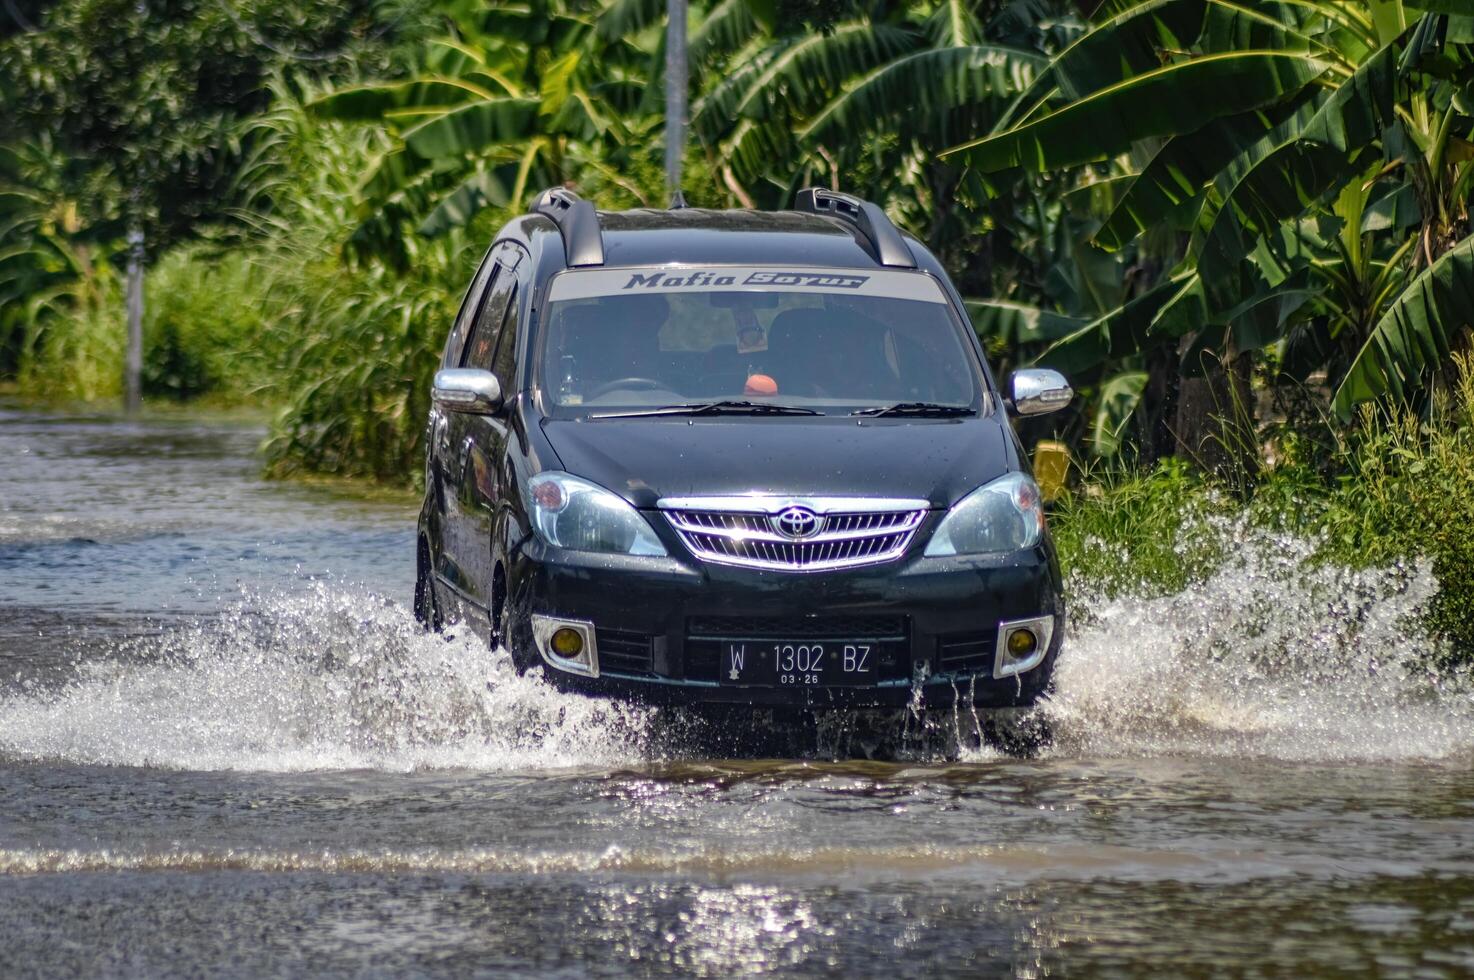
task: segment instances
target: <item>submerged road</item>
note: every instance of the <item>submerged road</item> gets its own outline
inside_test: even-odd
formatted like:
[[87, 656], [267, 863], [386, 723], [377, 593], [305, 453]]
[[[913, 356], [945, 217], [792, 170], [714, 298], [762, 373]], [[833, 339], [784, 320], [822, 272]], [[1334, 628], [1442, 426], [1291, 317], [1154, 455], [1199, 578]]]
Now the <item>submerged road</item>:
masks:
[[1401, 669], [1410, 614], [1432, 589], [1425, 571], [1303, 570], [1304, 545], [1230, 527], [1234, 560], [1209, 582], [1161, 600], [1103, 603], [1079, 594], [1051, 714], [1058, 742], [1041, 758], [1019, 761], [978, 748], [940, 756], [922, 746], [873, 762], [842, 719], [783, 759], [711, 759], [674, 718], [558, 694], [467, 637], [425, 637], [410, 620], [413, 506], [258, 480], [254, 429], [224, 424], [0, 411], [0, 976], [519, 975], [585, 976], [781, 974], [847, 976], [1207, 974], [1467, 976], [1474, 973], [1474, 704], [1463, 681]]

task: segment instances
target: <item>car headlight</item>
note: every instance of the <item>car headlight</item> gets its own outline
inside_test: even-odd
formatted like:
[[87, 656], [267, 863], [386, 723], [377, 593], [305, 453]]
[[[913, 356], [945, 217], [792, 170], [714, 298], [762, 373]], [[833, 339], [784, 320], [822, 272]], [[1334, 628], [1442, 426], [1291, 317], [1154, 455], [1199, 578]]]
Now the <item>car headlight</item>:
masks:
[[1044, 530], [1044, 518], [1040, 493], [1033, 479], [1022, 473], [1010, 473], [975, 490], [954, 505], [945, 516], [925, 549], [925, 556], [941, 556], [1006, 553], [1031, 548], [1039, 542]]
[[667, 552], [646, 520], [623, 498], [597, 485], [564, 472], [548, 471], [530, 478], [526, 484], [527, 506], [536, 534], [548, 544], [569, 550], [637, 555], [664, 556]]

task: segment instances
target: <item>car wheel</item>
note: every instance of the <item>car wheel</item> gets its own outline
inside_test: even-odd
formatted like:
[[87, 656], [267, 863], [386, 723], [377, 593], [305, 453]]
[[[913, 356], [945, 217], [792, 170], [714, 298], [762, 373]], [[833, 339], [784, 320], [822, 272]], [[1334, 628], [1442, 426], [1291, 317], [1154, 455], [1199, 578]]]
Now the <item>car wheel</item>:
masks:
[[515, 606], [509, 604], [503, 616], [503, 625], [499, 639], [509, 652], [514, 668], [519, 675], [527, 673], [531, 669], [541, 665], [541, 658], [537, 653], [529, 618], [519, 613]]
[[414, 616], [423, 628], [432, 632], [439, 632], [443, 625], [431, 577], [429, 551], [428, 543], [420, 537], [417, 547], [417, 570], [414, 597]]
[[1013, 708], [989, 711], [983, 714], [981, 720], [982, 737], [986, 744], [1007, 754], [1022, 757], [1032, 757], [1049, 748], [1053, 742], [1052, 726], [1042, 710], [1035, 708]]

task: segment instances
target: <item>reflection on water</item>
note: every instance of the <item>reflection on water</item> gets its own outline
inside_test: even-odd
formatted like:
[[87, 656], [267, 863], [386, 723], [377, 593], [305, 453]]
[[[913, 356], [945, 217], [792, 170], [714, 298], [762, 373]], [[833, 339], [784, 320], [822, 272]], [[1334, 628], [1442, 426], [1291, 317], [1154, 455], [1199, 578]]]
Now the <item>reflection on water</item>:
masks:
[[[1145, 976], [1255, 973], [1280, 976], [1467, 975], [1474, 944], [1468, 925], [1474, 899], [1468, 888], [1421, 877], [1378, 877], [1353, 887], [1181, 887], [1167, 895], [1131, 882], [979, 888], [947, 894], [892, 881], [806, 890], [771, 884], [712, 885], [689, 881], [611, 880], [538, 882], [512, 877], [340, 875], [292, 888], [275, 875], [235, 873], [146, 877], [98, 876], [84, 902], [85, 917], [59, 902], [48, 879], [19, 880], [0, 911], [0, 925], [71, 912], [82, 923], [63, 945], [31, 932], [0, 949], [0, 969], [42, 960], [98, 973], [139, 972], [169, 963], [147, 958], [126, 937], [152, 933], [180, 937], [209, 972], [335, 975], [350, 963], [372, 964], [373, 974], [434, 973], [453, 975], [651, 976], [765, 974], [818, 976], [1095, 975], [1121, 972]], [[1444, 945], [1430, 950], [1429, 937], [1444, 937]], [[1322, 941], [1326, 930], [1337, 933], [1335, 945]], [[1401, 918], [1388, 919], [1386, 907], [1402, 910]]]
[[[932, 975], [951, 972], [1020, 974], [1201, 972], [1466, 974], [1474, 970], [1474, 710], [1466, 680], [1409, 668], [1412, 614], [1434, 586], [1422, 568], [1366, 573], [1303, 566], [1305, 544], [1229, 527], [1235, 559], [1208, 582], [1159, 601], [1078, 602], [1055, 699], [1042, 711], [1056, 733], [1053, 748], [1026, 760], [972, 747], [967, 719], [927, 718], [934, 730], [883, 762], [854, 757], [853, 719], [836, 717], [775, 743], [773, 731], [561, 695], [468, 636], [426, 637], [406, 613], [413, 506], [361, 503], [257, 481], [247, 454], [258, 432], [193, 424], [133, 424], [0, 413], [0, 423], [0, 623], [0, 973], [403, 973]], [[785, 747], [786, 758], [711, 758], [712, 743]]]

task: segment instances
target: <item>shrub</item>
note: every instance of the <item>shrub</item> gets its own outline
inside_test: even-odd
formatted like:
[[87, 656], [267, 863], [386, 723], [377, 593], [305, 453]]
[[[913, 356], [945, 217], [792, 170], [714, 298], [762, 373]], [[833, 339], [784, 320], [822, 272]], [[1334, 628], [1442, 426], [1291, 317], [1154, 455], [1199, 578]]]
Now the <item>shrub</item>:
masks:
[[1364, 410], [1360, 424], [1351, 434], [1332, 432], [1330, 442], [1340, 443], [1331, 477], [1307, 465], [1284, 465], [1262, 472], [1247, 507], [1238, 506], [1224, 489], [1175, 460], [1145, 474], [1105, 474], [1064, 496], [1052, 517], [1053, 532], [1072, 590], [1091, 598], [1172, 593], [1205, 577], [1218, 567], [1234, 537], [1226, 532], [1236, 520], [1300, 535], [1313, 543], [1313, 562], [1332, 562], [1354, 568], [1379, 567], [1420, 559], [1429, 560], [1439, 586], [1426, 612], [1429, 629], [1447, 642], [1455, 660], [1474, 663], [1474, 355], [1456, 355], [1446, 391], [1420, 414], [1407, 409]]
[[143, 381], [145, 395], [185, 400], [207, 394], [242, 399], [264, 383], [269, 367], [269, 353], [263, 348], [269, 285], [250, 252], [237, 250], [214, 255], [201, 246], [179, 248], [164, 256], [148, 274], [145, 322]]
[[1214, 532], [1214, 519], [1228, 512], [1229, 500], [1184, 461], [1169, 458], [1147, 474], [1100, 473], [1058, 501], [1051, 516], [1052, 533], [1071, 586], [1102, 595], [1159, 595], [1175, 592], [1206, 576], [1217, 566], [1222, 547], [1221, 536]]
[[1325, 534], [1325, 553], [1329, 558], [1355, 565], [1378, 565], [1422, 555], [1430, 559], [1440, 587], [1429, 610], [1430, 627], [1450, 640], [1460, 659], [1474, 660], [1474, 355], [1455, 355], [1449, 387], [1421, 415], [1407, 410], [1364, 410], [1359, 429], [1352, 435], [1345, 453], [1345, 470], [1332, 493], [1322, 521]]
[[125, 324], [122, 281], [106, 266], [100, 266], [70, 304], [60, 305], [43, 317], [30, 320], [19, 356], [18, 386], [24, 394], [58, 400], [92, 401], [121, 398]]
[[447, 247], [423, 259], [402, 276], [381, 266], [347, 267], [327, 253], [294, 276], [280, 275], [276, 281], [277, 302], [282, 302], [273, 330], [282, 353], [274, 394], [283, 406], [265, 448], [270, 472], [276, 476], [310, 472], [363, 477], [403, 484], [415, 481], [422, 473], [423, 432], [429, 409], [429, 390], [441, 347], [455, 316], [457, 302], [480, 254], [458, 254]]

